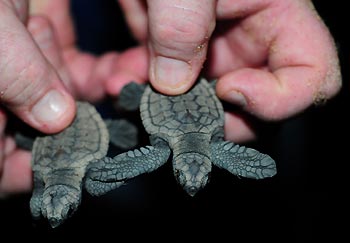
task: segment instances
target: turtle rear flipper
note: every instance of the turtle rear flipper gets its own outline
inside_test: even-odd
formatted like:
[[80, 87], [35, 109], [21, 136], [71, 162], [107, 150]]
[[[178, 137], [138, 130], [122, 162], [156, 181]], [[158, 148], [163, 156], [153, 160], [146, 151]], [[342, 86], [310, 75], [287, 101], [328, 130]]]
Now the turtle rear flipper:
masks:
[[105, 119], [104, 121], [106, 124], [107, 128], [109, 132], [109, 138], [111, 143], [116, 146], [123, 149], [129, 149], [136, 146], [138, 142], [137, 133], [138, 132], [136, 126], [124, 119]]
[[34, 182], [34, 186], [32, 195], [30, 201], [30, 206], [31, 214], [34, 219], [39, 219], [41, 215], [42, 201], [44, 190], [44, 182], [38, 177], [34, 174], [34, 179], [33, 177]]
[[212, 157], [212, 163], [219, 167], [227, 170], [233, 174], [239, 176], [256, 179], [261, 179], [274, 176], [276, 173], [276, 165], [274, 160], [270, 156], [261, 153], [254, 149], [249, 148], [232, 143], [233, 142], [224, 141], [222, 142], [216, 142], [211, 145]]
[[151, 146], [141, 147], [141, 148], [126, 152], [118, 155], [113, 158], [104, 158], [97, 161], [89, 166], [86, 176], [85, 185], [86, 190], [92, 195], [101, 195], [107, 193], [107, 192], [116, 188], [122, 184], [127, 180], [135, 177], [141, 174], [152, 172], [168, 161], [171, 152], [169, 146], [159, 146], [155, 147]]
[[137, 84], [136, 82], [130, 82], [130, 83], [124, 86], [121, 91], [118, 98], [118, 101], [117, 105], [122, 108], [128, 111], [135, 111], [139, 108], [142, 96], [146, 86], [141, 84]]

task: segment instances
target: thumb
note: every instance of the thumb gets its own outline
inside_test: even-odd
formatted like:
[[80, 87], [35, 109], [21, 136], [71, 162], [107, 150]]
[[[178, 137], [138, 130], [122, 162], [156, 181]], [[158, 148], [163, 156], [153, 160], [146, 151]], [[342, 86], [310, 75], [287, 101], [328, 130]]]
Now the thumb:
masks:
[[186, 1], [174, 0], [170, 1], [154, 0], [148, 0], [149, 29], [149, 36], [150, 66], [149, 74], [151, 82], [155, 89], [165, 94], [174, 95], [186, 92], [194, 83], [201, 69], [206, 57], [208, 41], [215, 27], [215, 0], [195, 1]]
[[26, 28], [18, 18], [10, 11], [4, 11], [1, 17], [0, 26], [0, 102], [21, 119], [36, 129], [46, 133], [52, 133], [60, 131], [70, 123], [74, 117], [75, 111], [75, 103], [73, 99], [66, 90], [54, 69], [41, 53], [39, 48], [35, 43]]

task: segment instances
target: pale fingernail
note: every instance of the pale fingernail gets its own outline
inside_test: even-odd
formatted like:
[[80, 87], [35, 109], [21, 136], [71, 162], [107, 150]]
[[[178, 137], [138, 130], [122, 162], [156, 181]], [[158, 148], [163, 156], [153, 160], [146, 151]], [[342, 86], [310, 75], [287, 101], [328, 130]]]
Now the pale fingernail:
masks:
[[235, 90], [230, 90], [232, 91], [227, 92], [222, 98], [227, 101], [229, 102], [243, 107], [247, 105], [247, 101], [244, 95], [240, 92]]
[[154, 72], [155, 80], [158, 84], [165, 85], [172, 89], [178, 89], [189, 81], [189, 79], [191, 72], [191, 66], [187, 63], [183, 61], [169, 58], [160, 56], [158, 56], [154, 64]]
[[59, 93], [59, 92], [55, 90], [51, 90], [42, 98], [36, 104], [33, 108], [32, 110], [32, 114], [37, 121], [41, 123], [51, 122], [52, 121], [60, 119], [64, 114], [67, 110], [68, 106], [68, 104], [63, 95]]

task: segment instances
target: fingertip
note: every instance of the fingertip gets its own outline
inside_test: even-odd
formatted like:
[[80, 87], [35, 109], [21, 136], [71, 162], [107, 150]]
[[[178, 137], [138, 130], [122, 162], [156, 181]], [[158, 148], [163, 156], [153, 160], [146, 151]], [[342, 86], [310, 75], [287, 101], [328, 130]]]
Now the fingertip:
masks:
[[118, 95], [123, 87], [124, 86], [131, 81], [139, 83], [144, 83], [149, 80], [148, 73], [149, 64], [148, 59], [148, 51], [146, 46], [138, 46], [140, 47], [131, 48], [127, 50], [122, 53], [117, 57], [113, 66], [114, 72], [106, 80], [104, 84], [107, 94], [114, 96]]
[[150, 81], [152, 85], [152, 87], [156, 89], [158, 91], [163, 94], [172, 96], [173, 95], [179, 95], [184, 93], [188, 91], [192, 86], [194, 82], [192, 80], [191, 82], [187, 81], [184, 82], [180, 85], [176, 86], [168, 85], [170, 84], [166, 82]]
[[28, 121], [30, 125], [41, 131], [45, 133], [55, 133], [60, 131], [67, 127], [71, 123], [75, 116], [76, 111], [76, 107], [75, 102], [71, 95], [64, 91], [60, 90], [52, 89], [42, 96], [32, 107], [28, 116]]
[[261, 118], [270, 120], [274, 117], [278, 117], [277, 111], [276, 107], [282, 102], [280, 98], [284, 88], [280, 82], [272, 73], [262, 70], [250, 68], [241, 68], [243, 69], [236, 70], [225, 75], [218, 80], [216, 88], [217, 93], [220, 98], [243, 109], [243, 110]]
[[151, 62], [150, 73], [150, 81], [153, 87], [160, 92], [167, 95], [176, 95], [184, 93], [191, 88], [195, 81], [199, 71], [195, 70], [191, 62], [186, 62], [182, 60], [160, 56], [156, 56]]
[[106, 91], [109, 95], [114, 96], [120, 95], [119, 94], [120, 92], [123, 87], [130, 82], [143, 83], [147, 81], [143, 79], [132, 73], [125, 71], [121, 71], [116, 73], [111, 78], [107, 79], [106, 84], [105, 82], [106, 87]]
[[272, 72], [260, 69], [246, 68], [234, 71], [220, 78], [217, 84], [217, 94], [222, 99], [239, 106], [245, 111], [260, 119], [267, 121], [279, 121], [290, 117], [303, 111], [314, 102], [315, 87], [312, 82], [315, 80], [312, 67], [302, 65], [297, 67], [284, 67]]
[[148, 40], [150, 57], [150, 66], [149, 73], [150, 81], [156, 90], [167, 95], [176, 95], [181, 94], [187, 91], [192, 87], [198, 76], [202, 68], [206, 58], [209, 40], [215, 28], [215, 11], [216, 1], [210, 1], [199, 2], [193, 1], [183, 1], [175, 3], [171, 1], [150, 1], [148, 5], [149, 25], [149, 36]]

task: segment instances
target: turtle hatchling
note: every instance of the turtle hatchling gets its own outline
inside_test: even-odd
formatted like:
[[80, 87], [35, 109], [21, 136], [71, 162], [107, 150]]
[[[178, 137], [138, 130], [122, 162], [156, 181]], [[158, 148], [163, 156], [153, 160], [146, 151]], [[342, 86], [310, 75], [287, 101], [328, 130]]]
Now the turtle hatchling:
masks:
[[[127, 137], [128, 139], [123, 138], [120, 142], [116, 137], [111, 138], [111, 142], [120, 147], [124, 147], [136, 145], [137, 141], [136, 127], [122, 119], [118, 120], [108, 120], [108, 127], [97, 111], [94, 106], [86, 102], [77, 102], [77, 111], [76, 116], [71, 125], [61, 132], [53, 135], [37, 136], [32, 145], [32, 166], [34, 185], [32, 196], [30, 202], [31, 213], [34, 218], [40, 218], [41, 215], [48, 219], [52, 227], [56, 227], [59, 225], [76, 211], [81, 201], [82, 188], [84, 183], [86, 172], [90, 163], [103, 158], [107, 155], [110, 139], [108, 128], [110, 128], [115, 137], [119, 131], [121, 136]], [[29, 140], [24, 137], [18, 136], [17, 141], [20, 146], [30, 148]]]
[[[126, 109], [136, 108], [139, 101], [141, 119], [146, 130], [150, 137], [151, 145], [119, 154], [113, 158], [102, 159], [92, 165], [86, 185], [86, 190], [101, 188], [100, 192], [103, 193], [114, 188], [110, 184], [124, 181], [144, 173], [152, 172], [167, 162], [172, 152], [172, 165], [174, 174], [178, 182], [189, 195], [193, 196], [206, 185], [213, 165], [225, 169], [236, 176], [257, 179], [275, 176], [276, 172], [276, 165], [274, 160], [269, 156], [254, 149], [239, 145], [229, 141], [224, 141], [224, 112], [222, 104], [217, 97], [212, 84], [203, 78], [199, 78], [194, 86], [187, 93], [175, 96], [169, 96], [158, 93], [149, 84], [143, 88], [135, 83], [131, 83], [125, 86], [121, 92], [119, 99], [119, 104]], [[134, 99], [141, 96], [141, 100]]]

